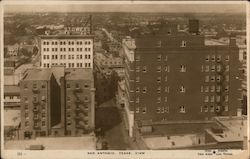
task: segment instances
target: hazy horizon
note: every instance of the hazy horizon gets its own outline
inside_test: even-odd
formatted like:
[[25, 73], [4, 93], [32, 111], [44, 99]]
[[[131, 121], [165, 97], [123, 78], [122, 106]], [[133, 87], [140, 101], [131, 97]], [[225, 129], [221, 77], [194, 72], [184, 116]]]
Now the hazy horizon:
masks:
[[45, 4], [34, 4], [30, 5], [24, 4], [17, 4], [19, 5], [13, 4], [4, 4], [4, 13], [21, 13], [38, 12], [36, 13], [45, 12], [49, 12], [68, 13], [73, 12], [71, 13], [90, 12], [122, 12], [127, 13], [131, 12], [136, 13], [246, 13], [246, 5], [237, 3], [237, 4], [194, 4], [186, 3], [188, 4], [140, 4], [136, 3], [114, 4], [64, 4], [59, 4], [57, 5], [48, 3], [50, 4], [43, 5]]

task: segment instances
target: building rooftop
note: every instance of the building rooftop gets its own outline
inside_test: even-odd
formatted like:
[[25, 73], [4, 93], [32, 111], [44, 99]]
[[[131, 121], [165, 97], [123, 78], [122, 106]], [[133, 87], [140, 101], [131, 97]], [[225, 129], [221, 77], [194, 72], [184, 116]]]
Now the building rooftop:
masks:
[[4, 110], [4, 126], [9, 127], [9, 126], [16, 127], [20, 124], [21, 120], [21, 111], [19, 110]]
[[66, 71], [65, 78], [67, 80], [93, 80], [93, 72], [92, 74], [93, 70], [90, 68], [78, 68], [76, 69], [72, 68], [68, 68], [64, 71]]
[[63, 35], [41, 35], [40, 38], [43, 39], [85, 39], [94, 38], [94, 36], [92, 35], [69, 35], [65, 34]]
[[23, 79], [24, 80], [37, 80], [41, 81], [42, 80], [49, 80], [51, 76], [52, 72], [51, 74], [51, 69], [28, 69], [26, 74]]
[[45, 148], [45, 150], [95, 150], [96, 148], [96, 141], [95, 136], [89, 135], [85, 135], [87, 136], [77, 137], [46, 137], [38, 138], [30, 140], [16, 140], [6, 141], [5, 146], [4, 144], [5, 149], [18, 150], [24, 150], [31, 145], [43, 145]]
[[16, 85], [5, 85], [4, 88], [4, 95], [20, 95], [20, 87]]
[[223, 133], [216, 133], [209, 129], [205, 130], [218, 142], [226, 142], [239, 141], [243, 141], [244, 136], [247, 136], [247, 118], [245, 117], [215, 117], [214, 119], [220, 124], [223, 126]]

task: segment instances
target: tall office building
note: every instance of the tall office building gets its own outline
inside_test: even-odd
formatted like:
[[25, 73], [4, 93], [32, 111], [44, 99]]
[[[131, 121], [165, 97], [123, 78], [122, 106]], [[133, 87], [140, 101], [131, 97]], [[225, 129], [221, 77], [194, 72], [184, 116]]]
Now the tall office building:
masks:
[[67, 68], [93, 68], [93, 36], [91, 35], [44, 35], [40, 36], [40, 41], [41, 63], [41, 68], [50, 68], [53, 66], [64, 66]]
[[232, 37], [229, 45], [205, 45], [205, 41], [204, 36], [198, 34], [198, 21], [191, 21], [190, 32], [170, 32], [152, 35], [152, 34], [138, 36], [133, 38], [128, 37], [123, 40], [123, 48], [125, 56], [125, 90], [126, 94], [125, 107], [129, 121], [129, 134], [133, 137], [133, 127], [136, 122], [141, 124], [145, 123], [150, 124], [157, 123], [192, 121], [201, 121], [208, 120], [214, 116], [227, 116], [240, 114], [241, 110], [240, 97], [240, 89], [239, 73], [238, 69], [240, 66], [238, 58], [239, 52], [234, 39]]
[[20, 94], [21, 116], [21, 128], [20, 139], [33, 138], [41, 136], [80, 136], [92, 132], [94, 129], [94, 111], [95, 93], [92, 69], [91, 68], [87, 69], [82, 68], [74, 69], [75, 68], [67, 69], [59, 66], [55, 66], [51, 68], [41, 69], [29, 69], [20, 83]]

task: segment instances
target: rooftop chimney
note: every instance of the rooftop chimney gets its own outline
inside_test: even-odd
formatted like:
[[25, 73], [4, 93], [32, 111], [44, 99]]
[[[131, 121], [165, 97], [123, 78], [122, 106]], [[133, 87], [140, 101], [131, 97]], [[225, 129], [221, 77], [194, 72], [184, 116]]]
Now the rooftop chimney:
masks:
[[190, 19], [189, 22], [189, 33], [198, 35], [199, 33], [199, 21], [196, 19]]

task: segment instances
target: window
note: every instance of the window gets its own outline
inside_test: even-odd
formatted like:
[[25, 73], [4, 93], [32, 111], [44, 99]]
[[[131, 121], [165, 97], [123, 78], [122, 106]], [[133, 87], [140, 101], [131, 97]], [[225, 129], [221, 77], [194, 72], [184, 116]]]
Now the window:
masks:
[[157, 77], [157, 83], [160, 83], [161, 81], [161, 77], [159, 77], [161, 76]]
[[220, 110], [220, 106], [216, 106], [216, 112], [219, 112]]
[[217, 65], [217, 72], [221, 72], [221, 65]]
[[161, 55], [157, 55], [157, 61], [161, 61]]
[[226, 75], [225, 80], [227, 82], [229, 82], [229, 75]]
[[46, 59], [46, 55], [45, 56], [44, 54], [43, 59]]
[[147, 72], [147, 67], [145, 66], [143, 66], [143, 71], [144, 73]]
[[210, 106], [210, 112], [214, 112], [214, 106]]
[[180, 91], [181, 93], [185, 93], [185, 87], [184, 86], [180, 86]]
[[226, 68], [226, 72], [229, 72], [229, 65], [227, 65]]
[[136, 93], [140, 92], [140, 88], [138, 87], [136, 87]]
[[161, 66], [157, 66], [157, 72], [161, 72]]
[[42, 126], [45, 126], [45, 121], [42, 121]]
[[139, 109], [140, 111], [139, 107], [136, 107], [136, 108], [135, 112], [138, 113], [139, 113]]
[[165, 66], [165, 72], [170, 72], [170, 67], [169, 66]]
[[215, 90], [215, 86], [213, 86], [215, 85], [211, 86], [210, 92], [214, 92]]
[[208, 54], [205, 59], [208, 63], [209, 62], [210, 56]]
[[209, 72], [209, 65], [206, 65], [205, 68], [205, 72]]
[[219, 75], [216, 76], [217, 82], [221, 82], [221, 76]]
[[164, 99], [164, 102], [167, 102], [167, 95]]
[[166, 54], [165, 59], [165, 61], [168, 61], [168, 56]]
[[221, 86], [216, 86], [216, 92], [220, 92], [221, 90]]
[[225, 102], [228, 102], [229, 98], [227, 94], [225, 97]]
[[205, 82], [209, 82], [209, 76], [207, 74], [205, 77]]
[[157, 108], [156, 112], [159, 113], [161, 112], [161, 107], [157, 107]]
[[161, 87], [158, 87], [157, 89], [157, 93], [161, 93]]
[[79, 89], [80, 87], [79, 83], [76, 83], [75, 86], [75, 88]]
[[157, 97], [157, 103], [161, 103], [161, 97]]
[[212, 81], [210, 82], [215, 82], [215, 77], [216, 76], [212, 75], [210, 80]]
[[165, 87], [165, 92], [168, 93], [169, 93], [169, 87], [167, 87], [169, 86]]
[[204, 102], [209, 102], [209, 96], [205, 96]]
[[217, 62], [220, 62], [221, 60], [221, 55], [217, 55]]
[[147, 92], [147, 88], [145, 87], [144, 86], [142, 92], [145, 93]]
[[25, 123], [26, 128], [27, 127], [29, 126], [29, 122], [27, 120]]
[[139, 103], [139, 97], [136, 97], [136, 99], [135, 103]]
[[180, 109], [180, 113], [185, 113], [186, 111], [185, 110], [185, 106], [180, 106], [179, 109]]
[[210, 102], [214, 102], [215, 100], [214, 96], [211, 96], [210, 98]]
[[167, 79], [167, 74], [165, 77], [165, 82], [167, 82], [168, 78]]
[[136, 76], [136, 82], [140, 82], [140, 77], [138, 76]]
[[167, 105], [165, 108], [165, 113], [169, 113], [169, 107]]
[[180, 72], [186, 72], [186, 66], [185, 65], [181, 65], [180, 68]]
[[229, 86], [225, 86], [225, 92], [228, 92], [229, 90]]
[[181, 43], [181, 47], [186, 47], [186, 44], [187, 42], [183, 40]]
[[143, 107], [142, 112], [144, 115], [147, 111], [146, 107]]
[[84, 84], [84, 88], [88, 88], [90, 86], [88, 84]]
[[216, 102], [220, 102], [221, 100], [221, 96], [216, 96]]
[[136, 66], [136, 72], [140, 72], [140, 66]]
[[211, 61], [215, 62], [215, 55], [212, 55], [211, 57]]
[[70, 88], [70, 84], [67, 84], [67, 88]]
[[225, 105], [224, 108], [225, 111], [228, 111], [228, 105]]
[[215, 72], [215, 65], [212, 65], [211, 68], [211, 72]]
[[208, 106], [204, 106], [204, 112], [208, 112]]
[[225, 60], [225, 61], [229, 61], [230, 59], [229, 55], [226, 55]]
[[203, 92], [203, 87], [202, 85], [200, 91]]

